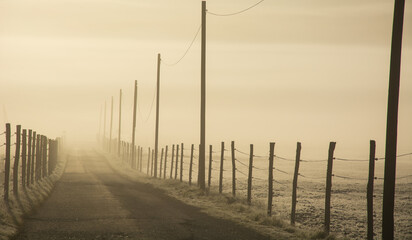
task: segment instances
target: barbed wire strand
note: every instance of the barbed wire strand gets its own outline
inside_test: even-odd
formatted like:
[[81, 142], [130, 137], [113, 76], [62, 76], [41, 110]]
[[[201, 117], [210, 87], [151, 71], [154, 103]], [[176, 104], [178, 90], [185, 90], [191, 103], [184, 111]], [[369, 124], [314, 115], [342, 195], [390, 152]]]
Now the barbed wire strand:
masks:
[[243, 10], [231, 13], [222, 14], [220, 13], [216, 13], [208, 11], [206, 12], [209, 14], [216, 16], [220, 16], [220, 17], [224, 16], [224, 17], [228, 16], [232, 16], [235, 15], [240, 14], [249, 10], [257, 6], [263, 2], [265, 0], [260, 0], [260, 1], [247, 8], [243, 9]]
[[362, 162], [369, 161], [369, 159], [354, 159], [342, 158], [334, 157], [334, 160], [342, 161], [357, 162]]
[[245, 164], [237, 159], [234, 160], [240, 163], [240, 164], [246, 167], [247, 167], [249, 166]]
[[188, 47], [185, 51], [184, 53], [176, 62], [172, 63], [168, 63], [164, 61], [161, 58], [161, 63], [162, 63], [167, 66], [172, 67], [176, 65], [182, 61], [187, 54], [191, 48], [197, 37], [201, 29], [202, 25], [201, 24], [198, 28], [198, 29], [193, 39]]

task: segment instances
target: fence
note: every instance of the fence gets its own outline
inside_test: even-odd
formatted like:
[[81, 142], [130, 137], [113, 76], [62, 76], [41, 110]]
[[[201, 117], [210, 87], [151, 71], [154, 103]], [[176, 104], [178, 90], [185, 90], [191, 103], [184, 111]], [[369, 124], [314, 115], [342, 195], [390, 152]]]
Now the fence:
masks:
[[[345, 214], [345, 204], [352, 204], [361, 209], [360, 205], [363, 201], [366, 208], [366, 214], [359, 214], [359, 209], [349, 218], [356, 222], [364, 222], [361, 233], [370, 240], [376, 234], [374, 220], [376, 216], [374, 206], [374, 181], [381, 181], [382, 177], [375, 176], [375, 162], [382, 162], [383, 158], [375, 158], [376, 141], [370, 141], [369, 159], [355, 159], [335, 157], [334, 152], [336, 145], [335, 141], [329, 144], [328, 158], [322, 159], [301, 159], [301, 143], [297, 143], [295, 158], [283, 157], [275, 154], [275, 143], [269, 143], [269, 155], [255, 155], [252, 143], [248, 152], [237, 149], [233, 140], [230, 149], [226, 149], [223, 141], [219, 152], [215, 152], [210, 144], [208, 157], [209, 161], [207, 172], [207, 184], [209, 188], [217, 184], [219, 193], [223, 193], [225, 189], [230, 191], [233, 197], [239, 196], [239, 192], [245, 196], [248, 204], [252, 204], [252, 195], [260, 202], [267, 197], [267, 216], [272, 215], [273, 200], [282, 199], [276, 203], [283, 206], [279, 209], [291, 209], [286, 215], [290, 216], [290, 222], [293, 226], [297, 222], [305, 224], [311, 221], [317, 224], [321, 222], [326, 232], [331, 231], [331, 224], [336, 217], [336, 222], [347, 221], [342, 218]], [[168, 145], [161, 149], [159, 172], [159, 178], [170, 178], [182, 181], [186, 178], [190, 185], [193, 181], [192, 177], [196, 172], [196, 162], [198, 151], [192, 144], [190, 149], [186, 149], [182, 143], [172, 146], [171, 156], [168, 156]], [[120, 149], [120, 159], [128, 164], [132, 168], [154, 177], [154, 157], [153, 150], [148, 149], [146, 171], [143, 167], [143, 148], [137, 145], [137, 159], [131, 159], [131, 143], [121, 142]], [[352, 167], [356, 164], [364, 164], [370, 167], [366, 176], [355, 176], [351, 173], [346, 175], [336, 172], [333, 167], [334, 163], [350, 164]], [[326, 165], [325, 176], [311, 175], [311, 173], [302, 173], [302, 170], [314, 168], [318, 170], [320, 165]], [[352, 192], [356, 193], [343, 204], [337, 201], [336, 210], [332, 200], [332, 195], [336, 194], [340, 200], [342, 194], [349, 196]], [[313, 210], [310, 214], [302, 213], [304, 209], [298, 207], [298, 189], [302, 197], [302, 205]], [[323, 188], [324, 206], [320, 207], [322, 187], [318, 182], [324, 180], [326, 184]], [[346, 181], [340, 183], [333, 190], [332, 185], [332, 179]], [[397, 176], [397, 180], [412, 179], [412, 175]], [[412, 153], [397, 155], [400, 159], [412, 155]], [[293, 165], [294, 170], [290, 171], [283, 169]], [[333, 231], [340, 231], [339, 224], [334, 227]], [[103, 146], [108, 150], [108, 143], [106, 139]], [[230, 162], [224, 157], [230, 152]], [[304, 187], [299, 187], [299, 177], [301, 182]], [[315, 211], [309, 206], [317, 206]], [[317, 189], [309, 191], [310, 186]], [[305, 198], [304, 194], [313, 195]], [[339, 164], [337, 170], [343, 169]], [[116, 145], [116, 139], [111, 144]], [[319, 213], [323, 207], [323, 214]], [[335, 209], [334, 214], [330, 209]], [[323, 217], [323, 221], [318, 220]], [[345, 233], [350, 235], [355, 233]], [[226, 173], [230, 170], [231, 174]], [[317, 220], [313, 221], [314, 216]], [[286, 196], [290, 194], [290, 198]], [[302, 210], [300, 214], [298, 210]]]
[[[5, 136], [5, 143], [0, 145], [0, 151], [4, 149], [4, 168], [0, 173], [4, 174], [3, 193], [3, 198], [5, 202], [9, 201], [10, 188], [11, 184], [13, 187], [12, 192], [16, 197], [19, 193], [19, 187], [25, 188], [37, 183], [39, 181], [52, 174], [57, 165], [61, 142], [60, 138], [53, 140], [30, 129], [22, 129], [20, 124], [16, 126], [16, 131], [12, 134], [11, 124], [7, 123], [5, 132], [0, 134]], [[12, 150], [14, 150], [14, 156], [12, 159]], [[14, 136], [14, 143], [12, 143], [13, 138]], [[12, 172], [12, 179], [10, 177]]]

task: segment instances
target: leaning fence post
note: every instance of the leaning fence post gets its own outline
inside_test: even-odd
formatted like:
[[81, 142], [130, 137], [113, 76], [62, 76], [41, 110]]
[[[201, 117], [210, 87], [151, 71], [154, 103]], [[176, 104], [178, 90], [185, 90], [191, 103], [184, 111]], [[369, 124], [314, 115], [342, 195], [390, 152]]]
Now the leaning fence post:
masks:
[[251, 197], [252, 181], [253, 177], [252, 175], [253, 163], [253, 159], [254, 153], [253, 144], [250, 144], [250, 151], [249, 164], [248, 181], [247, 199], [247, 202], [250, 206], [251, 204]]
[[171, 162], [170, 175], [170, 179], [172, 179], [173, 172], [174, 158], [175, 146], [173, 143], [172, 147]]
[[24, 129], [22, 135], [22, 185], [25, 189], [26, 185], [26, 171], [27, 164], [26, 166], [27, 160], [27, 131], [28, 130]]
[[223, 167], [224, 159], [224, 153], [225, 151], [224, 146], [224, 142], [221, 142], [221, 153], [220, 166], [219, 183], [219, 192], [221, 195], [223, 188], [223, 177], [224, 165]]
[[165, 151], [164, 168], [164, 174], [163, 178], [166, 179], [167, 165], [167, 157], [168, 151], [168, 147], [166, 144]]
[[330, 206], [331, 198], [332, 178], [332, 169], [333, 163], [334, 153], [336, 142], [330, 142], [329, 148], [328, 159], [327, 171], [326, 182], [325, 206], [325, 231], [328, 235], [330, 231]]
[[15, 158], [13, 172], [13, 192], [17, 197], [18, 191], [18, 179], [19, 165], [20, 153], [21, 137], [21, 125], [17, 125], [16, 128], [16, 135], [15, 154]]
[[27, 154], [27, 158], [26, 179], [26, 185], [28, 186], [30, 185], [30, 181], [31, 163], [31, 159], [32, 151], [31, 153], [32, 139], [32, 131], [33, 130], [29, 129], [28, 134]]
[[9, 123], [7, 123], [6, 126], [6, 150], [5, 169], [5, 173], [4, 192], [4, 200], [8, 202], [9, 192], [10, 172], [11, 154], [10, 155], [11, 132], [11, 127]]
[[192, 172], [193, 158], [194, 148], [194, 144], [192, 144], [191, 147], [190, 163], [189, 168], [189, 185], [191, 185], [192, 179]]
[[208, 177], [208, 186], [210, 189], [211, 181], [212, 175], [211, 177], [212, 171], [212, 163], [213, 159], [212, 157], [213, 153], [212, 146], [211, 144], [209, 147], [209, 162]]
[[232, 193], [233, 197], [236, 197], [236, 168], [235, 147], [235, 143], [233, 140], [231, 143], [232, 165]]
[[273, 142], [270, 143], [269, 160], [269, 166], [268, 171], [269, 169], [268, 176], [268, 206], [267, 215], [270, 216], [272, 215], [272, 209], [273, 191], [273, 169], [274, 151], [275, 143]]
[[374, 192], [375, 164], [375, 154], [376, 144], [374, 140], [370, 140], [370, 147], [369, 168], [369, 173], [367, 187], [367, 239], [369, 240], [373, 240], [374, 234], [373, 227], [374, 223], [373, 214], [373, 196]]
[[178, 168], [179, 158], [179, 144], [177, 144], [176, 147], [176, 159], [175, 163], [176, 161], [175, 168], [175, 174], [174, 179], [177, 179]]
[[291, 224], [294, 225], [295, 225], [295, 218], [296, 208], [297, 190], [297, 186], [299, 171], [300, 158], [301, 148], [301, 144], [299, 141], [297, 144], [296, 155], [295, 164], [295, 168], [293, 182], [292, 198], [291, 217]]
[[181, 143], [181, 149], [180, 164], [180, 182], [182, 182], [183, 176], [183, 168], [184, 164], [183, 166], [184, 156], [184, 145], [185, 144]]

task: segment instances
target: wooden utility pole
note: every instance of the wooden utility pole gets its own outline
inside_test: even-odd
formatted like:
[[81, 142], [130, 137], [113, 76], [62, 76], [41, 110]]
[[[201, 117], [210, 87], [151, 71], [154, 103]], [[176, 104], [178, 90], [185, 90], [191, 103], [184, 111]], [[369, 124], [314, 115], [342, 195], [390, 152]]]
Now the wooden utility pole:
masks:
[[111, 98], [111, 114], [110, 129], [109, 144], [109, 152], [113, 151], [112, 150], [112, 135], [113, 119], [113, 95]]
[[382, 233], [382, 238], [386, 240], [394, 238], [394, 206], [395, 190], [397, 142], [398, 109], [399, 99], [400, 78], [401, 62], [402, 38], [404, 16], [405, 0], [395, 0], [391, 50], [390, 71], [387, 118], [386, 140], [385, 161], [384, 184], [383, 198]]
[[198, 183], [201, 189], [204, 190], [206, 189], [205, 180], [205, 154], [206, 138], [205, 136], [206, 132], [205, 128], [206, 122], [206, 1], [202, 1], [202, 11], [201, 16], [202, 14], [201, 20], [202, 24], [201, 45], [201, 121], [200, 142], [198, 170], [199, 171], [198, 176]]
[[157, 169], [158, 149], [158, 145], [159, 125], [159, 108], [160, 88], [160, 70], [161, 56], [162, 55], [158, 54], [157, 63], [157, 79], [156, 106], [156, 113], [155, 132], [155, 174], [154, 176], [156, 179], [157, 175]]
[[122, 101], [122, 89], [120, 89], [119, 100], [119, 120], [118, 137], [118, 156], [120, 156], [121, 140], [121, 117]]
[[133, 116], [133, 121], [132, 143], [132, 159], [134, 159], [135, 155], [135, 149], [134, 151], [135, 141], [135, 136], [136, 122], [136, 118], [137, 100], [137, 80], [135, 80], [134, 93], [134, 99]]

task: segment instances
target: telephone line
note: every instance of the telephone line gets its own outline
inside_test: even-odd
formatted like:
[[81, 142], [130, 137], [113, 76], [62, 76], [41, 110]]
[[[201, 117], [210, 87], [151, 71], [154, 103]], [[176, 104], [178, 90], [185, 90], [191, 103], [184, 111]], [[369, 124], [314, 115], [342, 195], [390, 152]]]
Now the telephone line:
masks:
[[173, 63], [169, 63], [162, 61], [161, 62], [167, 66], [172, 67], [176, 65], [182, 60], [184, 59], [184, 58], [187, 54], [191, 48], [199, 33], [201, 29], [202, 25], [200, 25], [193, 39], [188, 47], [180, 59]]
[[235, 15], [240, 14], [249, 10], [257, 6], [263, 2], [265, 0], [262, 0], [258, 2], [247, 8], [237, 12], [224, 14], [216, 13], [208, 11], [206, 12], [209, 14], [216, 16], [223, 16], [223, 17], [227, 16], [231, 16]]

